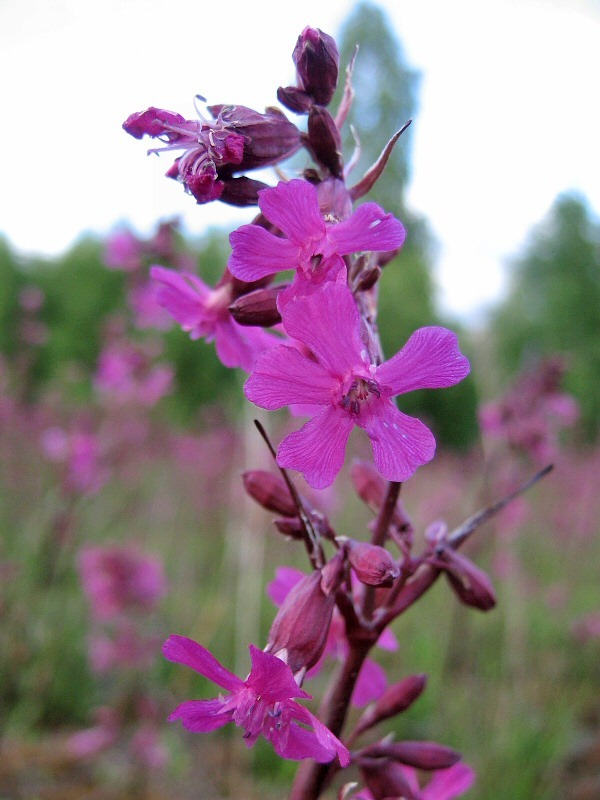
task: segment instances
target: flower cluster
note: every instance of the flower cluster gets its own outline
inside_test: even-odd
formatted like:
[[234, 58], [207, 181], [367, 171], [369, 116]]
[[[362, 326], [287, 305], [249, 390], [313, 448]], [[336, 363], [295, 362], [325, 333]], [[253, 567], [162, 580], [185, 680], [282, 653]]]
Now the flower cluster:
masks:
[[[435, 455], [435, 436], [424, 423], [399, 411], [394, 399], [414, 390], [452, 387], [468, 375], [469, 367], [453, 332], [436, 326], [417, 329], [398, 353], [386, 359], [381, 350], [375, 321], [378, 277], [402, 247], [406, 233], [401, 222], [374, 202], [357, 204], [380, 176], [400, 131], [383, 147], [382, 156], [359, 182], [348, 188], [340, 135], [352, 103], [351, 67], [336, 117], [328, 110], [338, 83], [339, 53], [333, 38], [309, 26], [300, 35], [293, 52], [298, 84], [279, 88], [277, 98], [286, 109], [307, 119], [303, 130], [276, 109], [260, 113], [241, 105], [207, 107], [212, 119], [187, 120], [177, 113], [153, 107], [129, 116], [123, 128], [136, 139], [147, 135], [164, 143], [160, 150], [181, 152], [166, 174], [179, 180], [199, 204], [215, 200], [258, 207], [255, 219], [230, 234], [231, 254], [220, 281], [212, 288], [191, 270], [153, 264], [151, 271], [156, 300], [192, 338], [214, 341], [221, 362], [249, 373], [244, 389], [247, 399], [268, 411], [286, 407], [309, 420], [272, 447], [281, 476], [254, 470], [244, 474], [245, 489], [261, 506], [277, 514], [276, 530], [305, 544], [311, 568], [308, 574], [281, 570], [269, 591], [279, 607], [263, 650], [250, 644], [251, 669], [246, 680], [235, 676], [201, 645], [184, 636], [171, 636], [164, 645], [165, 658], [192, 668], [227, 692], [212, 699], [185, 701], [169, 716], [194, 732], [212, 731], [230, 722], [242, 727], [248, 747], [262, 735], [284, 759], [309, 760], [299, 771], [291, 796], [295, 800], [317, 798], [335, 772], [354, 763], [363, 777], [362, 798], [404, 797], [419, 800], [453, 797], [470, 787], [474, 774], [449, 747], [430, 742], [390, 742], [388, 736], [355, 748], [356, 739], [408, 708], [425, 688], [425, 676], [410, 676], [389, 685], [384, 672], [368, 655], [374, 644], [394, 650], [398, 645], [388, 626], [444, 574], [461, 602], [484, 611], [496, 602], [488, 577], [456, 550], [474, 529], [428, 533], [422, 552], [415, 552], [412, 525], [399, 500], [399, 486]], [[374, 465], [358, 462], [351, 471], [356, 491], [375, 513], [369, 542], [337, 534], [316, 502], [301, 496], [287, 470], [299, 471], [314, 490], [331, 486], [343, 466], [348, 439], [355, 427], [363, 430], [372, 445]], [[342, 661], [342, 669], [318, 718], [298, 701], [311, 698], [301, 686], [319, 670], [327, 653]], [[303, 147], [314, 165], [271, 186], [246, 176], [251, 169], [280, 163]], [[357, 706], [369, 705], [352, 731], [341, 738], [351, 697]], [[421, 791], [415, 770], [440, 771]]]

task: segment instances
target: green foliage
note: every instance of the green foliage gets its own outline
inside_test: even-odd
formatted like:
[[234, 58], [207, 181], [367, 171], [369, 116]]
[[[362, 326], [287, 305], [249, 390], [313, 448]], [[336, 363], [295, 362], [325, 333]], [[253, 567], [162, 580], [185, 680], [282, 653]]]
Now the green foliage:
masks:
[[15, 355], [18, 345], [19, 292], [23, 285], [24, 281], [15, 257], [5, 239], [0, 238], [0, 352], [9, 355]]
[[518, 371], [534, 358], [555, 353], [565, 354], [569, 373], [564, 387], [576, 396], [581, 406], [583, 428], [587, 435], [597, 435], [600, 423], [600, 405], [598, 401], [600, 389], [600, 226], [592, 217], [586, 201], [582, 197], [566, 194], [558, 197], [545, 220], [533, 230], [521, 255], [512, 263], [512, 282], [508, 296], [493, 316], [490, 327], [496, 341], [499, 364], [506, 374]]

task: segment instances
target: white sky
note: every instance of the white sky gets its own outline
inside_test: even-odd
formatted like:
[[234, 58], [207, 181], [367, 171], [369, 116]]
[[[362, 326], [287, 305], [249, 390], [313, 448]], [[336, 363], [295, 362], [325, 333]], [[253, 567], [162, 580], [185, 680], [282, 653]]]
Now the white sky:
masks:
[[[220, 203], [198, 207], [177, 183], [163, 177], [171, 158], [146, 158], [146, 144], [125, 135], [120, 126], [129, 113], [154, 105], [194, 118], [193, 95], [203, 93], [210, 103], [235, 102], [261, 109], [275, 103], [276, 87], [293, 82], [292, 50], [299, 32], [308, 24], [335, 35], [353, 3], [348, 0], [309, 0], [285, 5], [279, 0], [213, 2], [193, 0], [0, 0], [0, 119], [3, 141], [0, 150], [0, 231], [23, 253], [57, 254], [69, 246], [83, 229], [105, 233], [118, 221], [128, 220], [142, 235], [150, 232], [158, 219], [180, 215], [189, 233], [200, 233], [207, 224], [249, 222], [253, 212], [233, 210]], [[600, 112], [598, 82], [600, 74], [600, 1], [584, 0], [381, 0], [403, 45], [410, 66], [422, 71], [420, 109], [414, 121], [414, 159], [409, 204], [427, 217], [440, 244], [437, 272], [444, 306], [460, 315], [475, 315], [501, 290], [506, 258], [516, 253], [531, 226], [543, 217], [560, 191], [579, 189], [597, 213], [600, 209]]]

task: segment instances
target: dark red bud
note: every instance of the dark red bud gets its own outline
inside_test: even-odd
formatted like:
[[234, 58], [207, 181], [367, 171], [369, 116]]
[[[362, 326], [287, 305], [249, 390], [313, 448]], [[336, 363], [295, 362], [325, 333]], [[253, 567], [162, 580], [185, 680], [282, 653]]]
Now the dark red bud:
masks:
[[296, 87], [289, 86], [287, 87], [279, 87], [277, 91], [277, 98], [279, 102], [287, 108], [295, 113], [300, 113], [304, 114], [308, 112], [313, 102], [312, 98], [303, 90]]
[[266, 327], [281, 323], [281, 316], [277, 307], [277, 298], [279, 294], [287, 285], [280, 284], [276, 286], [260, 289], [238, 297], [229, 307], [230, 313], [239, 324]]
[[262, 470], [252, 470], [242, 474], [244, 486], [248, 494], [264, 508], [287, 517], [295, 517], [298, 513], [288, 488], [282, 478]]
[[386, 758], [423, 770], [436, 770], [449, 768], [458, 762], [461, 757], [460, 753], [446, 746], [434, 742], [404, 741], [395, 743], [389, 743], [381, 742], [364, 748], [361, 754], [368, 758]]
[[300, 518], [297, 517], [293, 518], [284, 518], [273, 520], [276, 530], [283, 535], [299, 540], [304, 539], [304, 527]]
[[340, 134], [330, 113], [321, 106], [312, 106], [308, 118], [308, 144], [315, 161], [327, 168], [334, 177], [343, 178], [342, 145]]
[[445, 564], [444, 569], [448, 580], [452, 588], [462, 602], [467, 605], [485, 611], [489, 610], [496, 605], [496, 597], [494, 589], [487, 574], [466, 557], [447, 547], [440, 556], [440, 560]]
[[339, 53], [334, 39], [319, 29], [306, 27], [299, 37], [293, 52], [293, 59], [301, 86], [313, 99], [319, 105], [326, 106], [332, 99], [337, 85], [339, 66]]
[[322, 569], [322, 578], [321, 585], [323, 590], [326, 594], [334, 596], [344, 580], [346, 571], [344, 555], [340, 552], [335, 555]]
[[271, 627], [265, 652], [270, 652], [283, 658], [295, 674], [302, 669], [308, 670], [317, 662], [323, 651], [327, 638], [332, 615], [335, 604], [335, 593], [326, 593], [321, 586], [322, 575], [320, 570], [316, 570], [311, 574], [301, 579], [288, 594], [280, 608]]
[[[375, 514], [380, 509], [385, 499], [388, 485], [374, 467], [367, 462], [355, 460], [351, 467], [350, 474], [355, 490], [360, 497]], [[391, 521], [400, 531], [412, 531], [413, 526], [405, 512], [400, 501], [398, 501]]]
[[385, 548], [364, 542], [358, 542], [351, 540], [347, 540], [346, 544], [349, 562], [357, 577], [361, 582], [368, 585], [389, 587], [400, 574], [400, 566]]
[[221, 195], [219, 199], [228, 204], [240, 207], [252, 206], [258, 204], [258, 192], [263, 189], [268, 185], [261, 181], [249, 178], [243, 175], [239, 177], [223, 177], [222, 182], [223, 187]]
[[388, 687], [378, 700], [364, 712], [356, 726], [355, 732], [356, 736], [384, 720], [393, 717], [407, 709], [420, 695], [426, 686], [427, 678], [426, 674], [418, 674], [406, 678]]

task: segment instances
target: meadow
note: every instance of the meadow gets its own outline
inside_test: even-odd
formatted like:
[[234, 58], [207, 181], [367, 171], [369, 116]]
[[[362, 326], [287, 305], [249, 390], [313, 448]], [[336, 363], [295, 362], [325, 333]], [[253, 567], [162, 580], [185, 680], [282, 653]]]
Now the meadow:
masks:
[[[290, 424], [284, 413], [270, 416], [249, 406], [232, 411], [226, 404], [203, 405], [185, 425], [173, 423], [164, 410], [172, 376], [164, 359], [157, 376], [154, 350], [146, 344], [130, 370], [114, 370], [112, 383], [97, 370], [85, 403], [58, 380], [45, 385], [34, 399], [20, 394], [23, 359], [3, 360], [0, 417], [1, 483], [0, 615], [0, 798], [278, 798], [285, 795], [296, 764], [276, 758], [265, 741], [250, 750], [226, 728], [209, 735], [191, 735], [165, 718], [184, 699], [213, 696], [214, 688], [198, 676], [162, 659], [161, 644], [172, 632], [199, 640], [237, 675], [248, 670], [247, 642], [264, 643], [275, 610], [264, 590], [281, 564], [309, 569], [299, 544], [277, 533], [271, 515], [244, 493], [240, 474], [251, 469], [273, 470], [272, 460], [252, 421], [258, 415], [276, 442]], [[533, 454], [498, 435], [481, 434], [466, 453], [443, 448], [402, 487], [402, 501], [420, 539], [431, 524], [442, 519], [450, 529], [532, 476], [549, 458], [555, 470], [475, 532], [466, 551], [493, 578], [498, 605], [486, 613], [465, 608], [442, 580], [394, 626], [399, 652], [376, 651], [390, 682], [412, 673], [427, 673], [427, 691], [397, 720], [386, 724], [398, 739], [430, 739], [456, 748], [477, 773], [477, 782], [466, 796], [479, 799], [588, 800], [598, 796], [600, 617], [599, 569], [600, 449], [575, 443], [572, 430], [566, 429]], [[123, 549], [154, 569], [147, 603], [117, 613], [94, 611], [94, 588], [85, 574], [83, 553], [95, 549]], [[305, 490], [343, 534], [364, 539], [372, 513], [348, 486], [349, 458], [331, 490]], [[369, 458], [364, 439], [351, 438], [352, 456]], [[323, 673], [307, 686], [317, 699], [326, 681]], [[129, 345], [119, 331], [118, 339], [121, 357]]]

